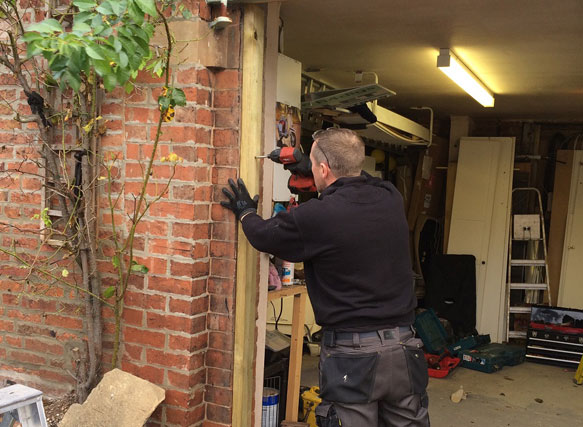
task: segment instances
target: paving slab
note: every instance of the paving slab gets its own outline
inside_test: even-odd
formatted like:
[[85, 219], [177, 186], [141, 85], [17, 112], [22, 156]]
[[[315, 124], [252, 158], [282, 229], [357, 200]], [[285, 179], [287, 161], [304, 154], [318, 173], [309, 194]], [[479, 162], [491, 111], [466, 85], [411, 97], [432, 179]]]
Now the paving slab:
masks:
[[145, 380], [118, 369], [114, 369], [104, 375], [103, 379], [93, 390], [83, 404], [73, 404], [69, 409], [60, 423], [58, 427], [110, 427], [114, 426], [135, 427], [142, 427], [155, 409], [166, 398], [164, 389]]

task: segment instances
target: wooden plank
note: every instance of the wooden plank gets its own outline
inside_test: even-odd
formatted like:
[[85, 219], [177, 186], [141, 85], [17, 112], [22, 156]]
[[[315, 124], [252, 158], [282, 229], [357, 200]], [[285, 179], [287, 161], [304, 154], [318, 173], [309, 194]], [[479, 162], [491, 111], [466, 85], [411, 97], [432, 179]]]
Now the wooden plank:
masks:
[[568, 150], [559, 150], [557, 153], [557, 160], [555, 164], [555, 170], [554, 185], [552, 201], [548, 248], [549, 280], [549, 284], [551, 295], [551, 302], [556, 304], [558, 300], [559, 289], [565, 232], [566, 229], [569, 198], [571, 190], [571, 178], [573, 166], [574, 151]]
[[[279, 15], [281, 3], [273, 2], [267, 5], [264, 70], [263, 123], [263, 147], [260, 154], [267, 152], [272, 148], [275, 137], [275, 115], [279, 26], [280, 22]], [[265, 349], [265, 336], [267, 317], [267, 303], [269, 267], [269, 255], [261, 253], [259, 257], [259, 278], [257, 316], [255, 324], [257, 332], [256, 344], [254, 410], [254, 425], [261, 426]], [[263, 218], [270, 218], [272, 210], [272, 199], [273, 187], [272, 183], [273, 169], [273, 162], [267, 159], [260, 161], [254, 160], [256, 167], [262, 168], [262, 175], [259, 212]]]
[[444, 248], [443, 246], [444, 254], [447, 250], [451, 223], [451, 217], [453, 205], [455, 182], [457, 170], [457, 162], [449, 162], [448, 165], [446, 183], [446, 192], [445, 209], [444, 232]]
[[297, 421], [299, 402], [299, 396], [301, 373], [302, 356], [304, 329], [305, 306], [306, 296], [306, 291], [294, 295], [291, 344], [288, 379], [288, 390], [286, 404], [286, 421]]
[[[236, 295], [233, 385], [232, 426], [237, 427], [246, 427], [252, 425], [255, 378], [256, 339], [255, 326], [257, 307], [258, 270], [257, 253], [245, 238], [239, 223], [237, 253]], [[265, 16], [262, 7], [255, 5], [245, 5], [243, 13], [243, 39], [241, 111], [240, 143], [240, 176], [246, 183], [251, 194], [258, 193], [260, 176], [255, 157], [260, 150], [262, 142], [264, 34]]]
[[281, 288], [280, 290], [276, 290], [268, 292], [268, 301], [270, 301], [281, 298], [289, 296], [307, 292], [305, 285], [293, 285], [291, 286], [286, 286]]
[[557, 305], [567, 307], [583, 310], [583, 287], [581, 281], [583, 274], [583, 265], [581, 261], [583, 258], [583, 151], [579, 150], [574, 153], [573, 167], [565, 233], [559, 290]]

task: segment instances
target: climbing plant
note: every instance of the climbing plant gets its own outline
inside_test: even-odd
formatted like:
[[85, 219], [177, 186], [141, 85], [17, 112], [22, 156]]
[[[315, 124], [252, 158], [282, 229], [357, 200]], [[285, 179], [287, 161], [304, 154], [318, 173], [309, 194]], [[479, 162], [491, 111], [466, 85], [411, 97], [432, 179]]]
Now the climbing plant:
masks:
[[[149, 269], [135, 260], [134, 251], [136, 227], [153, 204], [167, 192], [173, 174], [157, 195], [150, 198], [146, 192], [155, 161], [167, 161], [174, 165], [183, 160], [174, 153], [156, 160], [163, 123], [173, 120], [175, 107], [186, 105], [185, 92], [170, 85], [170, 62], [174, 42], [167, 20], [178, 15], [188, 19], [191, 13], [180, 1], [128, 0], [74, 0], [63, 5], [50, 1], [45, 19], [26, 27], [22, 12], [24, 6], [18, 0], [4, 0], [0, 5], [0, 19], [3, 23], [0, 38], [0, 62], [14, 75], [26, 95], [32, 114], [27, 117], [15, 110], [15, 120], [22, 123], [35, 122], [38, 128], [37, 155], [26, 158], [46, 170], [47, 178], [44, 184], [63, 216], [57, 220], [51, 219], [49, 207], [36, 214], [41, 222], [41, 239], [37, 251], [21, 251], [14, 242], [8, 249], [0, 247], [0, 251], [11, 256], [26, 273], [21, 279], [27, 284], [33, 284], [34, 280], [54, 285], [68, 286], [80, 292], [85, 302], [85, 316], [87, 328], [87, 357], [78, 356], [75, 375], [78, 399], [82, 402], [96, 381], [102, 356], [102, 326], [101, 311], [103, 304], [114, 311], [115, 330], [112, 366], [118, 366], [124, 298], [131, 275], [147, 274]], [[159, 115], [152, 153], [145, 161], [141, 189], [134, 199], [127, 224], [116, 223], [115, 213], [124, 192], [118, 181], [117, 170], [121, 158], [115, 155], [104, 155], [100, 149], [100, 139], [108, 129], [99, 113], [103, 93], [122, 87], [128, 94], [133, 91], [138, 72], [151, 72], [164, 80], [164, 88], [157, 100]], [[112, 225], [110, 237], [114, 247], [110, 262], [117, 275], [116, 282], [103, 287], [98, 269], [100, 242], [96, 232], [96, 195], [101, 192], [106, 193]], [[151, 39], [158, 28], [165, 36], [165, 45], [155, 45]], [[70, 269], [79, 271], [79, 281], [71, 281]], [[47, 256], [45, 243], [58, 241]], [[12, 173], [27, 173], [24, 167], [15, 169]], [[68, 267], [67, 260], [74, 260], [76, 267]], [[74, 172], [71, 171], [71, 153], [74, 160]]]

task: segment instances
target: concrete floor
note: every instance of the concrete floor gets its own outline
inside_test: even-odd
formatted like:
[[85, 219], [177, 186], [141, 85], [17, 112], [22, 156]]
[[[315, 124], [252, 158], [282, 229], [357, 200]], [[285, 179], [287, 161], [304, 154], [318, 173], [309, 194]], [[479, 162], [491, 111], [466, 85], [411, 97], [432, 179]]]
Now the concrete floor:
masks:
[[[428, 389], [430, 418], [432, 427], [499, 427], [503, 426], [520, 427], [570, 427], [583, 426], [583, 386], [578, 386], [573, 383], [574, 370], [526, 362], [516, 366], [508, 366], [497, 372], [489, 374], [458, 367], [447, 377], [443, 379], [430, 378]], [[318, 385], [318, 358], [304, 354], [303, 360], [301, 384], [305, 386]], [[450, 397], [461, 385], [467, 394], [467, 398], [456, 404], [451, 401]]]

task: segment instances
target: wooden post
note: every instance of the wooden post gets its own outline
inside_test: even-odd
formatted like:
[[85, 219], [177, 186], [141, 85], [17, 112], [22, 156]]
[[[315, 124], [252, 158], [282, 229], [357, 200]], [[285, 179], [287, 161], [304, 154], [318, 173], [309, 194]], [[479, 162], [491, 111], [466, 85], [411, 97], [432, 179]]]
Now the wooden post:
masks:
[[[256, 336], [255, 325], [257, 306], [257, 286], [258, 280], [257, 253], [245, 239], [239, 224], [239, 236], [237, 250], [236, 294], [233, 387], [232, 425], [236, 427], [246, 427], [252, 425], [252, 418], [255, 381]], [[244, 6], [243, 22], [242, 91], [241, 97], [240, 166], [240, 176], [246, 183], [251, 194], [257, 194], [259, 187], [259, 170], [255, 157], [261, 152], [263, 107], [263, 66], [265, 17], [262, 7], [250, 4]]]

